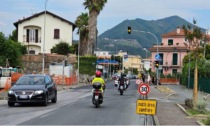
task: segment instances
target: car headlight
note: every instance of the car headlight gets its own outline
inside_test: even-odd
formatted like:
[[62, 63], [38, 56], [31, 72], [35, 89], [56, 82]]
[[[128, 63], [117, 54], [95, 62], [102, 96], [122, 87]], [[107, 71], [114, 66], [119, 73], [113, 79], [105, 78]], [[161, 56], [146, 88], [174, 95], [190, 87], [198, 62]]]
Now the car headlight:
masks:
[[43, 90], [37, 90], [33, 93], [38, 94], [42, 94], [43, 92]]
[[14, 94], [14, 91], [10, 90], [9, 89], [8, 94]]

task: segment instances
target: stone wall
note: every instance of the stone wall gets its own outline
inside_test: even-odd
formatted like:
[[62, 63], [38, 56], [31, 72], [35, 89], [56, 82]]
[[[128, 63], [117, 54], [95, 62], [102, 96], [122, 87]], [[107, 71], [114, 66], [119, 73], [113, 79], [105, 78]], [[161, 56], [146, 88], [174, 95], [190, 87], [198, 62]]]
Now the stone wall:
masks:
[[[24, 73], [32, 73], [34, 71], [37, 73], [42, 73], [43, 61], [43, 55], [26, 55], [22, 56], [23, 69]], [[45, 73], [48, 73], [49, 69], [49, 65], [52, 63], [61, 63], [65, 58], [67, 61], [67, 62], [74, 65], [77, 61], [76, 55], [70, 54], [68, 57], [64, 55], [52, 54], [45, 54]]]

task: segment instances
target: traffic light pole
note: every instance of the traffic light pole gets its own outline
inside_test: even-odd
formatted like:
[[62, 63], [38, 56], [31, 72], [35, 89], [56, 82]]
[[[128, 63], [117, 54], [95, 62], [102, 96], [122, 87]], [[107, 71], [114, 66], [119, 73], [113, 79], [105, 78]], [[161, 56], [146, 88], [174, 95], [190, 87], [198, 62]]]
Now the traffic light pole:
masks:
[[[158, 53], [158, 40], [155, 34], [154, 34], [150, 32], [142, 31], [137, 30], [133, 30], [133, 31], [138, 32], [147, 33], [153, 35], [155, 37], [157, 44], [157, 55]], [[156, 70], [157, 76], [156, 74], [157, 84], [158, 86], [159, 82], [159, 68], [157, 68]], [[130, 27], [130, 29], [131, 29], [131, 28]]]

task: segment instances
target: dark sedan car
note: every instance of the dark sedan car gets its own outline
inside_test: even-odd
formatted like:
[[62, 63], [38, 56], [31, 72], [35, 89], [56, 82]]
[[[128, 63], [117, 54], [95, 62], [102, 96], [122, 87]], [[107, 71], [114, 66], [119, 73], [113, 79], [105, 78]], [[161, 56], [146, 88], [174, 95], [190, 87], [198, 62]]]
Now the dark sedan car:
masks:
[[55, 84], [50, 76], [45, 74], [28, 74], [30, 75], [25, 75], [21, 76], [16, 83], [12, 86], [8, 92], [8, 106], [14, 106], [16, 102], [17, 103], [41, 103], [45, 106], [47, 106], [49, 100], [51, 100], [52, 103], [56, 103], [57, 101], [57, 89]]

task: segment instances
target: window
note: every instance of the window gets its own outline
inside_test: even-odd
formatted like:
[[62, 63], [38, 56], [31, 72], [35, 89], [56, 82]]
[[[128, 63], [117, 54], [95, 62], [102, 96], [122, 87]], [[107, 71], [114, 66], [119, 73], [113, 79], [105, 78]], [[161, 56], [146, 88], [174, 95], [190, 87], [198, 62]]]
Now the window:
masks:
[[38, 43], [38, 29], [27, 29], [26, 32], [26, 42], [34, 42]]
[[177, 53], [173, 53], [173, 59], [172, 63], [174, 63], [171, 65], [177, 65], [178, 63], [178, 54]]
[[30, 49], [29, 54], [35, 54], [35, 50], [31, 50]]
[[177, 74], [177, 69], [172, 69], [172, 74]]
[[173, 39], [169, 39], [168, 41], [168, 45], [173, 45]]
[[59, 39], [60, 37], [60, 30], [58, 29], [54, 29], [54, 39]]

